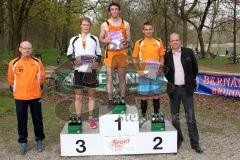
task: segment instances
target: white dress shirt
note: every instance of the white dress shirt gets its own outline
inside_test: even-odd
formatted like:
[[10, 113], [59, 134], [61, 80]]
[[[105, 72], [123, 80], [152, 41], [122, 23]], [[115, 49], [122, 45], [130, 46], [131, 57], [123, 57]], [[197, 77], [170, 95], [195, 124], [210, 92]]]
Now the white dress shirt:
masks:
[[174, 77], [174, 84], [177, 85], [185, 85], [185, 75], [181, 61], [181, 51], [179, 52], [173, 52], [174, 70], [175, 68]]

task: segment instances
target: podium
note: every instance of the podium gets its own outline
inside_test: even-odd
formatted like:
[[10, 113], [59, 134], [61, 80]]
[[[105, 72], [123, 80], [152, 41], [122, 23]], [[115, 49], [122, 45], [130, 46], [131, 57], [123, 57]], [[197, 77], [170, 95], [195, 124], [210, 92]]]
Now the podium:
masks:
[[89, 129], [87, 122], [84, 121], [82, 127], [83, 132], [80, 134], [68, 134], [68, 124], [66, 123], [60, 134], [61, 156], [76, 156], [99, 155], [121, 155], [140, 154], [173, 153], [177, 153], [177, 130], [173, 127], [169, 121], [165, 120], [165, 131], [151, 131], [151, 123], [149, 120], [143, 127], [139, 128], [139, 120], [137, 109], [135, 106], [127, 106], [126, 114], [112, 114], [111, 110], [106, 106], [101, 106], [99, 109], [99, 114], [101, 115], [96, 123], [97, 123], [97, 129]]

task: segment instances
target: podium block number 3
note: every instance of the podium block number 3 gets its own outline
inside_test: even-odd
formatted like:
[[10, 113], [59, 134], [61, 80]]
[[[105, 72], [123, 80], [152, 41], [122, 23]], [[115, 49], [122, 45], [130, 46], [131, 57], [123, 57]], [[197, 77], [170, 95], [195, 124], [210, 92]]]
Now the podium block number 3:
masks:
[[157, 144], [155, 144], [154, 148], [153, 146], [153, 150], [160, 150], [164, 148], [159, 146], [160, 145], [161, 145], [163, 141], [161, 137], [155, 137], [153, 140], [153, 142], [157, 142]]
[[84, 153], [86, 150], [85, 141], [83, 140], [77, 140], [76, 143], [78, 145], [78, 149], [77, 147], [76, 150], [78, 153]]

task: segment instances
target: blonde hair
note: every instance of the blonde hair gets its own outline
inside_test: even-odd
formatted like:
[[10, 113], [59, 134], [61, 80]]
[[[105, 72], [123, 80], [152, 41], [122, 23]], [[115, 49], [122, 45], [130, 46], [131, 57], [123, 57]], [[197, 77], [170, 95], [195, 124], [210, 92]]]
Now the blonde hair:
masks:
[[85, 21], [86, 21], [90, 23], [91, 26], [91, 19], [88, 17], [81, 17], [80, 20], [80, 26], [84, 20]]

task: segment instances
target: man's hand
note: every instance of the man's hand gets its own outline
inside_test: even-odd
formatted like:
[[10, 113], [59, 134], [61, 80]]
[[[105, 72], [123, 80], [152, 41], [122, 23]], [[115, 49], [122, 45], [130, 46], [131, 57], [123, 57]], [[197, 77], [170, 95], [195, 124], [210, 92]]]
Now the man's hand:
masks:
[[138, 71], [138, 75], [141, 76], [145, 76], [145, 75], [144, 71]]
[[122, 46], [123, 44], [124, 48], [127, 48], [129, 43], [128, 41], [124, 40], [122, 40]]
[[10, 92], [13, 93], [13, 87], [11, 86], [9, 86]]
[[162, 65], [160, 65], [157, 75], [159, 75], [163, 74], [163, 71], [164, 69]]
[[81, 64], [82, 63], [78, 60], [75, 60], [74, 63], [75, 66], [80, 66]]
[[104, 43], [107, 44], [111, 43], [110, 39], [107, 37], [104, 39]]
[[94, 62], [91, 67], [91, 69], [93, 69], [98, 70], [99, 66], [98, 68], [98, 62]]

